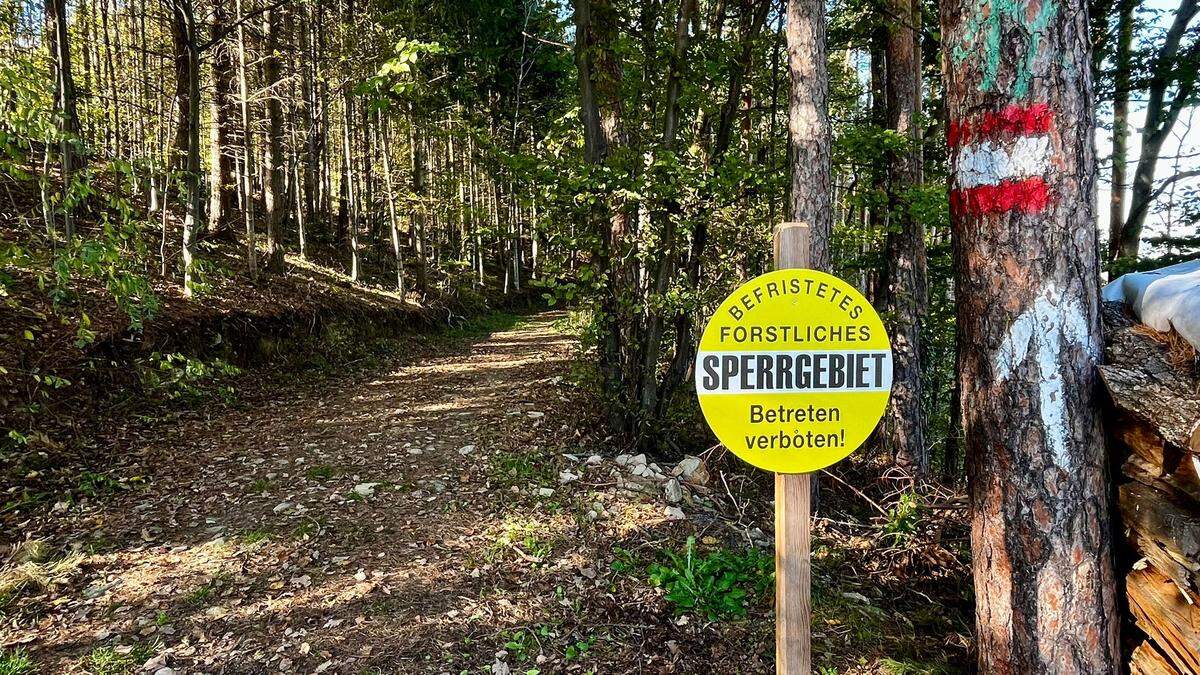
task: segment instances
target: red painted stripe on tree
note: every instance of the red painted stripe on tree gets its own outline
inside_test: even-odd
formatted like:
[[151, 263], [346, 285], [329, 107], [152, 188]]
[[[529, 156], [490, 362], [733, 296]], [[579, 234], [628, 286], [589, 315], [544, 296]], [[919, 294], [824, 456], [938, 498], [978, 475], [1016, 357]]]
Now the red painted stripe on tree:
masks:
[[1044, 178], [1034, 177], [1021, 180], [1007, 180], [994, 185], [984, 185], [963, 189], [955, 189], [950, 192], [950, 207], [955, 214], [983, 215], [1016, 210], [1025, 213], [1034, 213], [1042, 211], [1048, 206], [1050, 199], [1049, 186]]
[[1011, 105], [997, 112], [988, 112], [975, 118], [950, 122], [948, 130], [948, 141], [951, 148], [958, 147], [970, 142], [1007, 135], [1028, 135], [1049, 133], [1053, 122], [1053, 113], [1047, 103], [1036, 103], [1029, 105]]

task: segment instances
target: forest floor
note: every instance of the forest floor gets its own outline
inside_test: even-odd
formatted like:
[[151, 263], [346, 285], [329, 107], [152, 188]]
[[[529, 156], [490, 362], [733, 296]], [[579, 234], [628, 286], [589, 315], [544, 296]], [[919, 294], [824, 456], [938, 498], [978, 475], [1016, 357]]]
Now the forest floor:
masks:
[[[752, 673], [773, 671], [769, 476], [749, 472], [714, 451], [702, 455], [709, 470], [618, 454], [599, 430], [597, 402], [580, 382], [579, 349], [560, 312], [512, 318], [492, 333], [413, 341], [380, 363], [335, 374], [252, 373], [236, 398], [118, 424], [95, 440], [97, 455], [111, 458], [105, 472], [83, 471], [69, 499], [0, 516], [0, 543], [16, 543], [0, 571], [0, 672], [7, 673], [532, 673]], [[820, 672], [933, 673], [967, 671], [970, 605], [961, 515], [952, 508], [865, 512], [865, 501], [831, 483], [816, 530], [814, 647]]]

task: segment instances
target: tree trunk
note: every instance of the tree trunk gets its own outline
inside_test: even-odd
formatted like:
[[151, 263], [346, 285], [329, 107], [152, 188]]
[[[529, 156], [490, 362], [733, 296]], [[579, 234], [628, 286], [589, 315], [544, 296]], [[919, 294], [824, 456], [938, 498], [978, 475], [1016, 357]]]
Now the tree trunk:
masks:
[[171, 169], [186, 169], [188, 165], [188, 147], [191, 134], [192, 117], [189, 113], [192, 103], [190, 81], [190, 53], [195, 45], [195, 34], [192, 26], [187, 23], [189, 15], [192, 11], [192, 0], [167, 0], [172, 10], [171, 30], [175, 77], [174, 107], [177, 115], [172, 144]]
[[[254, 210], [255, 199], [252, 193], [252, 177], [255, 172], [253, 142], [253, 132], [249, 109], [249, 100], [246, 65], [247, 61], [246, 56], [244, 23], [239, 23], [237, 31], [238, 76], [240, 95], [240, 108], [242, 128], [242, 147], [243, 155], [242, 180], [243, 186], [242, 206], [245, 230], [247, 253], [247, 266], [251, 280], [257, 277], [257, 259], [256, 232]], [[242, 15], [242, 0], [235, 0], [237, 13], [240, 19]]]
[[1125, 200], [1129, 128], [1128, 121], [1132, 68], [1133, 14], [1138, 0], [1120, 0], [1115, 60], [1113, 112], [1113, 131], [1108, 258], [1114, 260], [1121, 256], [1121, 233], [1125, 220]]
[[[172, 25], [176, 43], [176, 73], [178, 78], [176, 90], [176, 100], [187, 107], [179, 107], [179, 118], [186, 121], [177, 126], [177, 132], [182, 128], [187, 132], [182, 140], [184, 183], [186, 206], [182, 237], [182, 259], [184, 279], [183, 290], [185, 296], [190, 297], [194, 291], [193, 241], [195, 233], [203, 229], [203, 205], [200, 187], [200, 58], [192, 0], [170, 0], [173, 17]], [[176, 136], [176, 151], [180, 150], [180, 138]]]
[[891, 322], [891, 337], [894, 359], [893, 385], [885, 422], [886, 438], [897, 464], [908, 469], [918, 478], [928, 473], [929, 456], [925, 441], [925, 419], [922, 408], [922, 367], [920, 335], [923, 318], [928, 306], [924, 223], [912, 213], [910, 195], [922, 182], [922, 131], [919, 124], [922, 90], [919, 40], [921, 11], [920, 0], [890, 0], [890, 13], [894, 17], [888, 31], [886, 50], [886, 110], [888, 127], [908, 142], [908, 147], [887, 157], [888, 201], [894, 212], [887, 236], [882, 291]]
[[[214, 89], [211, 107], [211, 150], [209, 220], [214, 234], [220, 234], [232, 231], [235, 215], [233, 206], [237, 196], [237, 186], [234, 174], [235, 155], [231, 145], [234, 123], [232, 106], [237, 94], [237, 86], [233, 47], [230, 40], [225, 39], [215, 43], [210, 47]], [[225, 28], [229, 19], [225, 0], [214, 0], [211, 22], [211, 34], [217, 37]]]
[[344, 112], [343, 117], [343, 148], [342, 185], [343, 199], [341, 207], [343, 212], [348, 233], [349, 245], [351, 255], [350, 276], [353, 281], [357, 281], [360, 273], [360, 255], [358, 243], [358, 232], [359, 226], [355, 201], [355, 175], [353, 163], [351, 139], [351, 128], [353, 117], [353, 101], [350, 83], [345, 83], [343, 87]]
[[787, 0], [786, 21], [789, 67], [792, 85], [789, 103], [789, 135], [791, 155], [791, 220], [808, 224], [811, 228], [811, 268], [823, 271], [830, 270], [829, 241], [832, 229], [831, 179], [831, 128], [828, 116], [828, 83], [825, 36], [825, 7], [819, 0]]
[[288, 203], [284, 190], [285, 163], [282, 144], [283, 130], [283, 116], [281, 96], [281, 66], [279, 56], [280, 9], [273, 9], [263, 14], [262, 28], [266, 37], [266, 53], [263, 60], [263, 72], [267, 93], [266, 103], [268, 120], [268, 151], [266, 157], [266, 178], [267, 252], [266, 267], [269, 272], [278, 273], [284, 271], [284, 249], [282, 241], [282, 223]]
[[[597, 257], [597, 275], [606, 278], [606, 286], [601, 292], [599, 321], [601, 326], [600, 366], [604, 392], [610, 403], [610, 424], [616, 432], [626, 434], [633, 431], [628, 415], [633, 402], [624, 386], [622, 372], [633, 372], [636, 359], [629, 357], [636, 346], [635, 330], [621, 316], [622, 299], [635, 289], [636, 279], [632, 269], [637, 257], [629, 254], [631, 218], [622, 198], [612, 193], [605, 202], [592, 209], [584, 226], [597, 234], [601, 242]], [[576, 45], [575, 50], [580, 86], [580, 113], [583, 119], [586, 162], [593, 164], [610, 163], [627, 142], [622, 123], [621, 87], [622, 73], [621, 62], [615, 51], [620, 24], [618, 10], [610, 0], [575, 0]]]
[[[1180, 52], [1180, 45], [1192, 19], [1200, 10], [1200, 0], [1182, 0], [1160, 48], [1153, 61], [1146, 105], [1145, 120], [1141, 132], [1141, 148], [1132, 187], [1129, 213], [1121, 229], [1119, 257], [1137, 258], [1139, 252], [1141, 233], [1150, 208], [1158, 195], [1154, 188], [1155, 175], [1159, 156], [1180, 114], [1191, 100], [1200, 68], [1179, 66], [1184, 63], [1193, 64], [1200, 59], [1200, 40], [1193, 41], [1187, 50]], [[1173, 96], [1168, 102], [1166, 94], [1173, 91]]]
[[1095, 163], [1090, 48], [1086, 8], [1075, 1], [1062, 5], [1043, 3], [1033, 12], [1023, 2], [1006, 10], [961, 0], [941, 1], [952, 168], [951, 211], [955, 242], [961, 396], [970, 490], [979, 669], [986, 673], [1112, 673], [1120, 671], [1105, 439], [1100, 426], [1097, 363], [1101, 355], [1097, 247], [1094, 211]]
[[[71, 204], [67, 198], [75, 166], [74, 144], [79, 140], [79, 127], [77, 111], [77, 100], [71, 64], [69, 35], [65, 0], [44, 0], [44, 16], [46, 27], [46, 39], [54, 80], [55, 108], [59, 115], [58, 124], [59, 147], [63, 193], [63, 204], [64, 234], [68, 241], [74, 239], [75, 231]], [[52, 226], [53, 214], [48, 211], [48, 224]]]
[[412, 164], [412, 180], [413, 192], [419, 202], [412, 213], [412, 225], [410, 234], [416, 256], [416, 289], [422, 296], [428, 291], [426, 237], [426, 227], [428, 206], [426, 202], [428, 161], [425, 138], [416, 122], [414, 115], [410, 109], [410, 145]]

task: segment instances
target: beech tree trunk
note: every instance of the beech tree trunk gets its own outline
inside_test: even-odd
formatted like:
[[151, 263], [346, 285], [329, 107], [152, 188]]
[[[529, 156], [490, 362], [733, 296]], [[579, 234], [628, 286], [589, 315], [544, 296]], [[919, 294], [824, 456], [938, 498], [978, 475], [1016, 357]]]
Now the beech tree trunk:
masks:
[[263, 74], [268, 89], [266, 103], [268, 122], [268, 139], [266, 159], [267, 188], [266, 193], [267, 239], [266, 269], [271, 272], [282, 272], [284, 268], [284, 250], [282, 242], [282, 222], [288, 203], [284, 190], [284, 179], [285, 163], [282, 144], [283, 128], [283, 116], [280, 87], [281, 83], [281, 70], [279, 54], [280, 9], [272, 9], [264, 14], [262, 27], [266, 37], [266, 54], [263, 60]]
[[929, 461], [922, 404], [922, 366], [920, 336], [923, 317], [928, 305], [924, 224], [911, 212], [910, 192], [922, 183], [922, 131], [919, 124], [922, 92], [920, 38], [921, 8], [919, 0], [890, 0], [891, 20], [886, 41], [886, 114], [888, 127], [910, 143], [907, 148], [886, 158], [888, 201], [894, 211], [886, 240], [882, 292], [891, 321], [891, 339], [894, 357], [893, 387], [886, 418], [886, 438], [897, 464], [921, 478], [927, 474]]
[[[235, 155], [231, 146], [232, 133], [234, 126], [233, 103], [238, 94], [233, 45], [231, 40], [223, 39], [213, 44], [211, 62], [214, 89], [211, 105], [212, 122], [210, 139], [211, 149], [209, 221], [214, 233], [231, 232], [235, 221], [234, 205], [238, 188], [234, 174]], [[211, 33], [214, 37], [220, 35], [226, 28], [229, 18], [225, 0], [216, 0], [213, 4], [213, 12], [211, 20]]]
[[1010, 7], [955, 0], [941, 0], [941, 15], [952, 166], [951, 207], [955, 244], [962, 412], [972, 507], [972, 537], [979, 667], [983, 673], [1116, 673], [1120, 668], [1105, 439], [1100, 425], [1097, 366], [1101, 353], [1098, 301], [1098, 254], [1094, 212], [1095, 162], [1090, 48], [1086, 6], [1077, 0], [1061, 4], [1017, 2]]
[[1108, 258], [1114, 260], [1121, 256], [1121, 233], [1125, 219], [1125, 192], [1127, 188], [1127, 163], [1129, 127], [1128, 121], [1132, 68], [1133, 12], [1138, 0], [1118, 0], [1119, 11], [1115, 62], [1113, 112], [1113, 131]]
[[[1200, 58], [1200, 40], [1192, 41], [1186, 48], [1182, 48], [1183, 39], [1190, 29], [1191, 20], [1200, 12], [1200, 0], [1181, 0], [1172, 22], [1152, 63], [1145, 110], [1145, 119], [1141, 132], [1141, 148], [1132, 186], [1129, 213], [1121, 229], [1119, 257], [1137, 258], [1139, 252], [1141, 233], [1151, 207], [1162, 190], [1154, 187], [1158, 159], [1181, 113], [1192, 101], [1200, 70], [1193, 66]], [[1193, 67], [1182, 67], [1183, 63]]]
[[[43, 7], [46, 32], [46, 40], [50, 57], [52, 73], [54, 77], [55, 107], [60, 116], [58, 122], [59, 146], [63, 191], [64, 197], [68, 192], [75, 163], [73, 146], [79, 134], [79, 128], [76, 103], [77, 99], [71, 65], [69, 35], [65, 0], [46, 0]], [[74, 238], [75, 231], [71, 204], [63, 202], [64, 234], [68, 241]]]

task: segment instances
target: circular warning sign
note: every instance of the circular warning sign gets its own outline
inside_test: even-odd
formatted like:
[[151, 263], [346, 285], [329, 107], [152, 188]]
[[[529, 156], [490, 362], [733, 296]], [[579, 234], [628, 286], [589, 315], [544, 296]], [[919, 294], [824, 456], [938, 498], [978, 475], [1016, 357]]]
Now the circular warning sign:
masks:
[[892, 356], [889, 341], [878, 313], [853, 286], [829, 274], [807, 269], [788, 269], [768, 273], [743, 284], [723, 302], [709, 322], [700, 342], [695, 369], [695, 384], [704, 417], [720, 441], [742, 459], [757, 467], [780, 473], [813, 472], [841, 460], [864, 443], [885, 412], [892, 383]]

